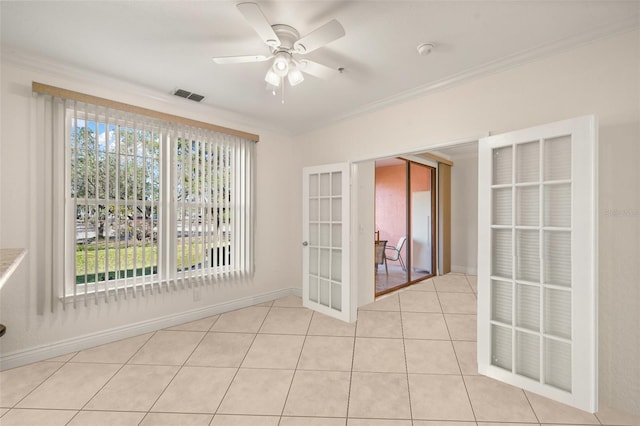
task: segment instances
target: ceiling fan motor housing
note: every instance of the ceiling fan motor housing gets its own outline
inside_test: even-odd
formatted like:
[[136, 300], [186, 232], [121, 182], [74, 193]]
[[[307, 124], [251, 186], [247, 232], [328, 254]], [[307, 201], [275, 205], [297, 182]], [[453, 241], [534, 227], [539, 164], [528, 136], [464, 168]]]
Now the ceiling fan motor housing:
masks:
[[280, 45], [275, 47], [273, 50], [273, 53], [277, 53], [279, 51], [286, 51], [290, 53], [294, 50], [293, 46], [296, 41], [300, 38], [299, 32], [294, 28], [288, 25], [282, 24], [276, 24], [271, 26], [280, 40]]

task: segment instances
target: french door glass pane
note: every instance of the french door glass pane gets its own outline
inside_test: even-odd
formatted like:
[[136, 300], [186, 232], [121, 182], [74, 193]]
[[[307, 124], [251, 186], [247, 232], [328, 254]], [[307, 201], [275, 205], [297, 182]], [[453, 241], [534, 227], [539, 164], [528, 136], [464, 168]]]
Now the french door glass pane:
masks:
[[517, 326], [534, 331], [540, 331], [540, 291], [538, 286], [519, 284], [518, 283], [516, 292], [517, 306], [516, 312]]
[[532, 186], [518, 187], [516, 189], [516, 225], [521, 226], [539, 226], [539, 185]]
[[545, 382], [560, 389], [571, 392], [571, 345], [568, 343], [547, 338], [544, 338]]
[[342, 176], [341, 172], [333, 172], [331, 176], [331, 186], [332, 184], [331, 194], [334, 196], [341, 196], [342, 194]]
[[539, 142], [531, 142], [517, 145], [516, 156], [517, 161], [516, 163], [517, 183], [538, 182], [540, 174], [539, 161]]
[[568, 231], [545, 231], [543, 235], [543, 253], [544, 275], [544, 283], [566, 286], [571, 286], [571, 270], [572, 266], [571, 259], [571, 233]]
[[493, 196], [493, 216], [492, 225], [511, 225], [512, 221], [512, 188], [508, 187], [509, 188], [495, 188], [492, 190]]
[[539, 231], [535, 230], [516, 230], [516, 279], [521, 280], [539, 283], [540, 279], [540, 265], [539, 242]]
[[318, 221], [319, 219], [319, 203], [318, 199], [310, 199], [309, 202], [309, 220], [312, 221]]
[[325, 197], [330, 195], [331, 187], [330, 176], [332, 176], [328, 173], [324, 173], [320, 174], [320, 190], [319, 195]]
[[318, 188], [318, 184], [319, 180], [318, 175], [314, 174], [313, 174], [309, 176], [309, 196], [312, 197], [316, 197], [319, 195]]
[[491, 283], [492, 287], [491, 300], [491, 307], [492, 311], [491, 318], [492, 320], [501, 322], [505, 324], [512, 325], [512, 284], [508, 282], [492, 280]]
[[539, 380], [540, 376], [540, 339], [539, 335], [518, 331], [516, 334], [516, 373], [517, 373], [535, 380]]
[[492, 240], [493, 248], [493, 256], [492, 275], [497, 277], [508, 278], [512, 278], [512, 259], [513, 255], [512, 244], [512, 231], [509, 229], [492, 229], [493, 236]]
[[316, 248], [311, 247], [309, 250], [309, 274], [315, 276], [319, 275], [318, 274], [319, 269], [318, 262], [318, 249]]
[[546, 185], [544, 187], [544, 226], [553, 227], [571, 227], [571, 184], [565, 183], [566, 184]]
[[330, 299], [329, 300], [330, 292], [330, 282], [325, 280], [320, 279], [320, 292], [319, 303], [325, 306], [329, 307]]
[[342, 304], [341, 289], [342, 291], [341, 285], [336, 283], [332, 283], [331, 288], [331, 308], [335, 310], [340, 311], [342, 310]]
[[329, 278], [330, 274], [330, 249], [319, 249], [320, 256], [319, 263], [319, 276], [323, 278]]
[[319, 287], [319, 282], [318, 278], [313, 276], [309, 276], [309, 299], [314, 302], [318, 303]]
[[331, 200], [327, 198], [323, 198], [321, 199], [320, 200], [320, 216], [319, 220], [325, 222], [330, 221], [330, 208]]
[[512, 367], [512, 329], [510, 328], [493, 325], [491, 326], [492, 333], [492, 365], [511, 371]]
[[320, 225], [319, 231], [320, 229], [319, 245], [323, 247], [329, 247], [330, 245], [330, 239], [331, 235], [330, 230], [330, 225], [325, 223], [321, 224]]
[[511, 146], [493, 149], [493, 185], [510, 184], [512, 183], [512, 177], [513, 161], [512, 154], [513, 150]]
[[331, 279], [335, 282], [340, 283], [342, 278], [342, 250], [332, 250], [331, 257]]
[[317, 224], [310, 224], [309, 227], [309, 242], [311, 246], [318, 246], [319, 240], [319, 225]]
[[332, 247], [337, 248], [341, 247], [342, 245], [342, 225], [340, 224], [332, 224], [331, 227], [332, 237], [331, 235]]
[[333, 198], [332, 201], [332, 207], [331, 220], [335, 222], [338, 222], [342, 220], [341, 214], [342, 212], [342, 202], [341, 198]]
[[571, 179], [571, 136], [564, 136], [560, 137], [544, 140], [544, 181], [567, 180]]
[[566, 291], [555, 289], [545, 289], [544, 320], [544, 329], [545, 333], [564, 338], [571, 339], [571, 290]]

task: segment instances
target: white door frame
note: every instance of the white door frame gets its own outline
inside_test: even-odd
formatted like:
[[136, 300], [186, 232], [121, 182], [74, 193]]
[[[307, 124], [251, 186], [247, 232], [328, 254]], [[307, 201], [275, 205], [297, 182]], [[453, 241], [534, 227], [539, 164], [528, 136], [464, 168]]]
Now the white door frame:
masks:
[[[461, 145], [476, 143], [481, 138], [489, 135], [489, 132], [415, 149], [408, 152], [404, 151], [399, 152], [395, 151], [383, 152], [373, 155], [359, 158], [352, 161], [352, 170], [357, 170], [352, 175], [352, 223], [358, 223], [359, 219], [367, 218], [369, 214], [373, 217], [374, 205], [374, 194], [373, 189], [375, 185], [373, 167], [369, 167], [377, 160], [386, 158], [397, 157], [412, 160], [433, 167], [430, 160], [416, 155], [425, 152], [430, 152]], [[365, 229], [365, 225], [352, 226], [352, 244], [351, 249], [355, 267], [352, 270], [352, 283], [356, 283], [357, 289], [356, 307], [372, 303], [375, 299], [375, 294], [373, 269], [369, 265], [374, 265], [374, 251], [368, 249], [374, 246], [374, 224], [371, 220], [371, 232]], [[437, 274], [440, 269], [438, 265], [440, 257], [436, 252], [436, 260]], [[438, 206], [436, 196], [436, 227], [438, 222], [437, 212]], [[438, 241], [436, 246], [440, 247], [442, 243]], [[438, 232], [438, 239], [442, 235]]]

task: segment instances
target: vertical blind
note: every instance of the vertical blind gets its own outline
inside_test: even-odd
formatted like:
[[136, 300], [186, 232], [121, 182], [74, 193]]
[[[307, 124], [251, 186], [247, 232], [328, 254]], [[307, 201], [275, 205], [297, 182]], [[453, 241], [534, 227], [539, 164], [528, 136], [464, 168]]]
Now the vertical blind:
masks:
[[253, 272], [253, 254], [255, 141], [239, 136], [103, 105], [41, 93], [36, 97], [37, 129], [47, 161], [47, 225], [52, 237], [46, 239], [48, 264], [51, 268], [48, 286], [52, 291], [52, 309], [58, 296], [67, 301], [87, 303], [92, 299], [97, 303], [208, 284], [224, 279], [245, 276]]

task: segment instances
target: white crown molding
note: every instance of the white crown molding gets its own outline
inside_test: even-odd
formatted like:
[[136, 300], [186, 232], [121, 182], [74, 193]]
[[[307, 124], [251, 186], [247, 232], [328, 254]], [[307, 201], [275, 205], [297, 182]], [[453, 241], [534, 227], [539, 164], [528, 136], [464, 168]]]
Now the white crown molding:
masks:
[[[198, 103], [175, 96], [171, 93], [162, 92], [109, 75], [60, 62], [50, 58], [30, 54], [20, 50], [7, 48], [3, 46], [0, 52], [0, 62], [48, 74], [54, 79], [72, 80], [77, 86], [85, 84], [94, 86], [98, 83], [102, 86], [125, 93], [149, 102], [159, 102], [170, 109], [179, 106], [183, 114], [191, 118], [195, 114], [204, 114], [211, 117], [215, 117], [217, 125], [239, 129], [250, 132], [259, 133], [261, 129], [276, 133], [287, 134], [280, 129], [275, 129], [267, 123], [248, 119], [244, 113], [217, 107], [204, 103]], [[70, 90], [77, 90], [77, 87], [63, 87]], [[42, 83], [55, 85], [48, 81]], [[93, 92], [89, 94], [99, 96]], [[118, 101], [121, 99], [112, 99]]]
[[419, 97], [454, 87], [469, 81], [500, 72], [549, 56], [599, 40], [611, 37], [622, 33], [640, 29], [640, 16], [634, 15], [622, 21], [616, 23], [603, 26], [588, 32], [552, 43], [539, 46], [493, 61], [484, 64], [433, 82], [428, 83], [382, 99], [372, 102], [343, 115], [318, 123], [314, 127], [298, 133], [303, 134], [371, 112], [375, 111]]
[[145, 99], [175, 106], [177, 101], [185, 104], [179, 106], [186, 111], [196, 111], [202, 113], [203, 109], [207, 109], [207, 114], [219, 117], [222, 122], [217, 124], [235, 128], [242, 128], [252, 132], [268, 131], [287, 136], [299, 136], [355, 117], [436, 92], [448, 89], [472, 80], [503, 71], [573, 48], [625, 32], [640, 28], [639, 15], [635, 14], [622, 21], [606, 25], [576, 36], [566, 38], [557, 42], [543, 45], [514, 54], [450, 76], [367, 104], [342, 115], [319, 121], [308, 127], [292, 129], [275, 128], [272, 122], [249, 117], [241, 111], [235, 111], [206, 104], [198, 104], [182, 99], [178, 99], [170, 93], [165, 93], [107, 75], [58, 62], [49, 58], [38, 57], [12, 49], [3, 47], [0, 53], [0, 61], [13, 63], [56, 75], [62, 78], [70, 78], [90, 84], [100, 81], [105, 82], [110, 88], [122, 90]]
[[221, 303], [202, 308], [145, 321], [60, 341], [7, 354], [0, 357], [0, 371], [48, 359], [127, 338], [171, 327], [212, 316], [293, 295], [301, 296], [301, 288], [287, 288]]

